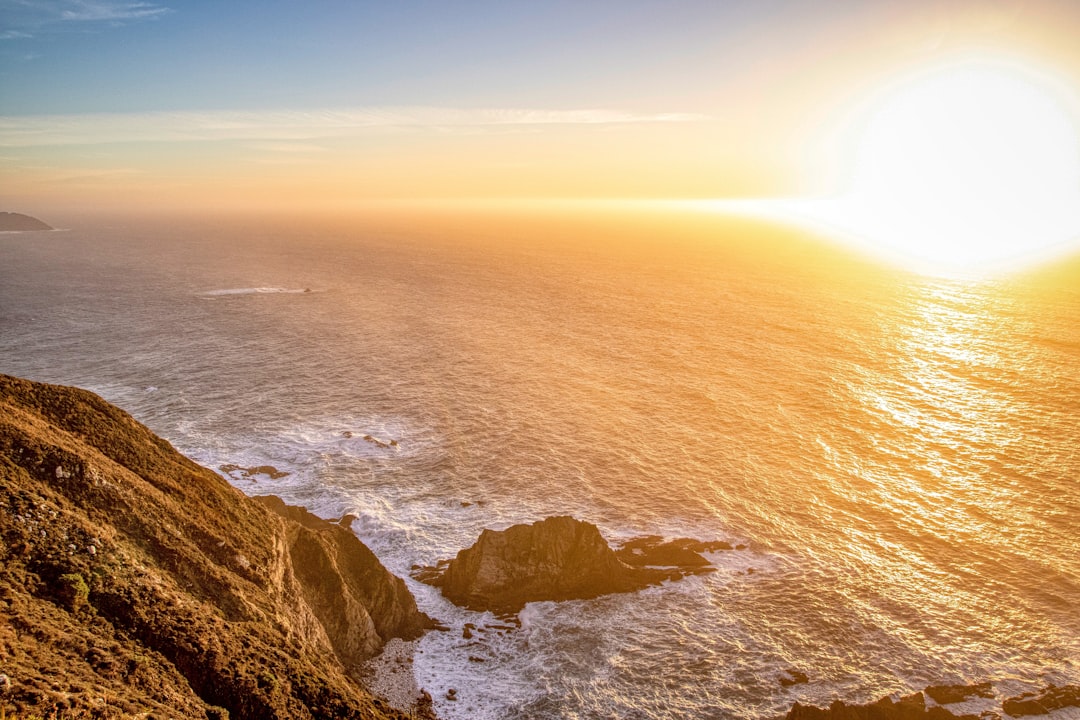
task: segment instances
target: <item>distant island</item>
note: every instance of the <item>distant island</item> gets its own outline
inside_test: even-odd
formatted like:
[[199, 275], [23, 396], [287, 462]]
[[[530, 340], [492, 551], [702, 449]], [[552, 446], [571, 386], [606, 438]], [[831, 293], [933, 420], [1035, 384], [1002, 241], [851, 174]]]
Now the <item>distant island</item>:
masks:
[[23, 214], [11, 212], [0, 212], [0, 231], [43, 231], [54, 230], [51, 226], [34, 217]]

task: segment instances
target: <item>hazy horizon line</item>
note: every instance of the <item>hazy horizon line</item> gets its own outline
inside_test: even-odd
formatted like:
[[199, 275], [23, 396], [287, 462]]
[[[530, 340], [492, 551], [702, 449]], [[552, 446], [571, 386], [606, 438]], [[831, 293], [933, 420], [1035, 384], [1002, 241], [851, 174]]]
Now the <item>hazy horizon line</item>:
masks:
[[680, 112], [646, 113], [604, 108], [584, 108], [557, 110], [537, 108], [465, 108], [415, 105], [302, 110], [266, 110], [151, 111], [124, 113], [91, 113], [0, 116], [0, 147], [29, 147], [47, 145], [78, 145], [140, 142], [184, 142], [238, 140], [270, 141], [275, 140], [295, 141], [342, 137], [367, 130], [455, 130], [560, 125], [612, 125], [699, 122], [710, 119], [708, 115]]

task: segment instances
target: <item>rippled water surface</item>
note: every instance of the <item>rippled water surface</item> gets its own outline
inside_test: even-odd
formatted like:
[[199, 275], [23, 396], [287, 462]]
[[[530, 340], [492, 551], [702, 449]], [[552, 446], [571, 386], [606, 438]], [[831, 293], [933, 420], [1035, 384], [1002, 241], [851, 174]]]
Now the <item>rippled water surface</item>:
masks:
[[[757, 718], [783, 714], [793, 701], [864, 700], [937, 682], [993, 680], [1000, 693], [1080, 679], [1080, 274], [1068, 265], [1043, 274], [992, 282], [914, 277], [859, 263], [792, 231], [718, 218], [691, 231], [657, 221], [621, 224], [517, 222], [429, 225], [220, 220], [72, 221], [69, 232], [0, 235], [0, 372], [90, 388], [119, 405], [208, 467], [272, 465], [290, 475], [231, 478], [244, 492], [277, 494], [327, 517], [352, 511], [360, 534], [398, 575], [471, 544], [480, 530], [567, 513], [598, 524], [611, 541], [647, 533], [745, 542], [749, 549], [714, 555], [718, 572], [634, 594], [526, 608], [522, 628], [472, 643], [456, 632], [427, 635], [414, 669], [446, 718]], [[423, 608], [452, 626], [485, 621], [409, 580]], [[782, 688], [777, 679], [791, 668], [807, 672], [809, 683]], [[462, 700], [441, 700], [451, 686]]]

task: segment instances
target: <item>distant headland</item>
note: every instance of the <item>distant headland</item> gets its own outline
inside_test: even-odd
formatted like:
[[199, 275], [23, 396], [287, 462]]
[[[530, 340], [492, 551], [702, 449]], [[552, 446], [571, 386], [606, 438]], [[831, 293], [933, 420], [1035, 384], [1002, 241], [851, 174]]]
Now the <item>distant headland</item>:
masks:
[[37, 218], [23, 214], [11, 212], [0, 212], [0, 231], [46, 231], [55, 229]]

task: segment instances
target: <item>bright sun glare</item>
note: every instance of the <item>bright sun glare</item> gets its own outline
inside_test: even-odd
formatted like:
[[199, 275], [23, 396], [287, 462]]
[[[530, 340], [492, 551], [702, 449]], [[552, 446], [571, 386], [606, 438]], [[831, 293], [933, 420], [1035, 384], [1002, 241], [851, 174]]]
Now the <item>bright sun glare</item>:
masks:
[[1030, 68], [1011, 61], [962, 61], [914, 75], [892, 85], [868, 104], [860, 132], [855, 133], [849, 192], [839, 197], [797, 205], [795, 210], [825, 222], [863, 244], [930, 270], [973, 270], [1013, 266], [1046, 256], [1080, 237], [1080, 145], [1075, 91]]

